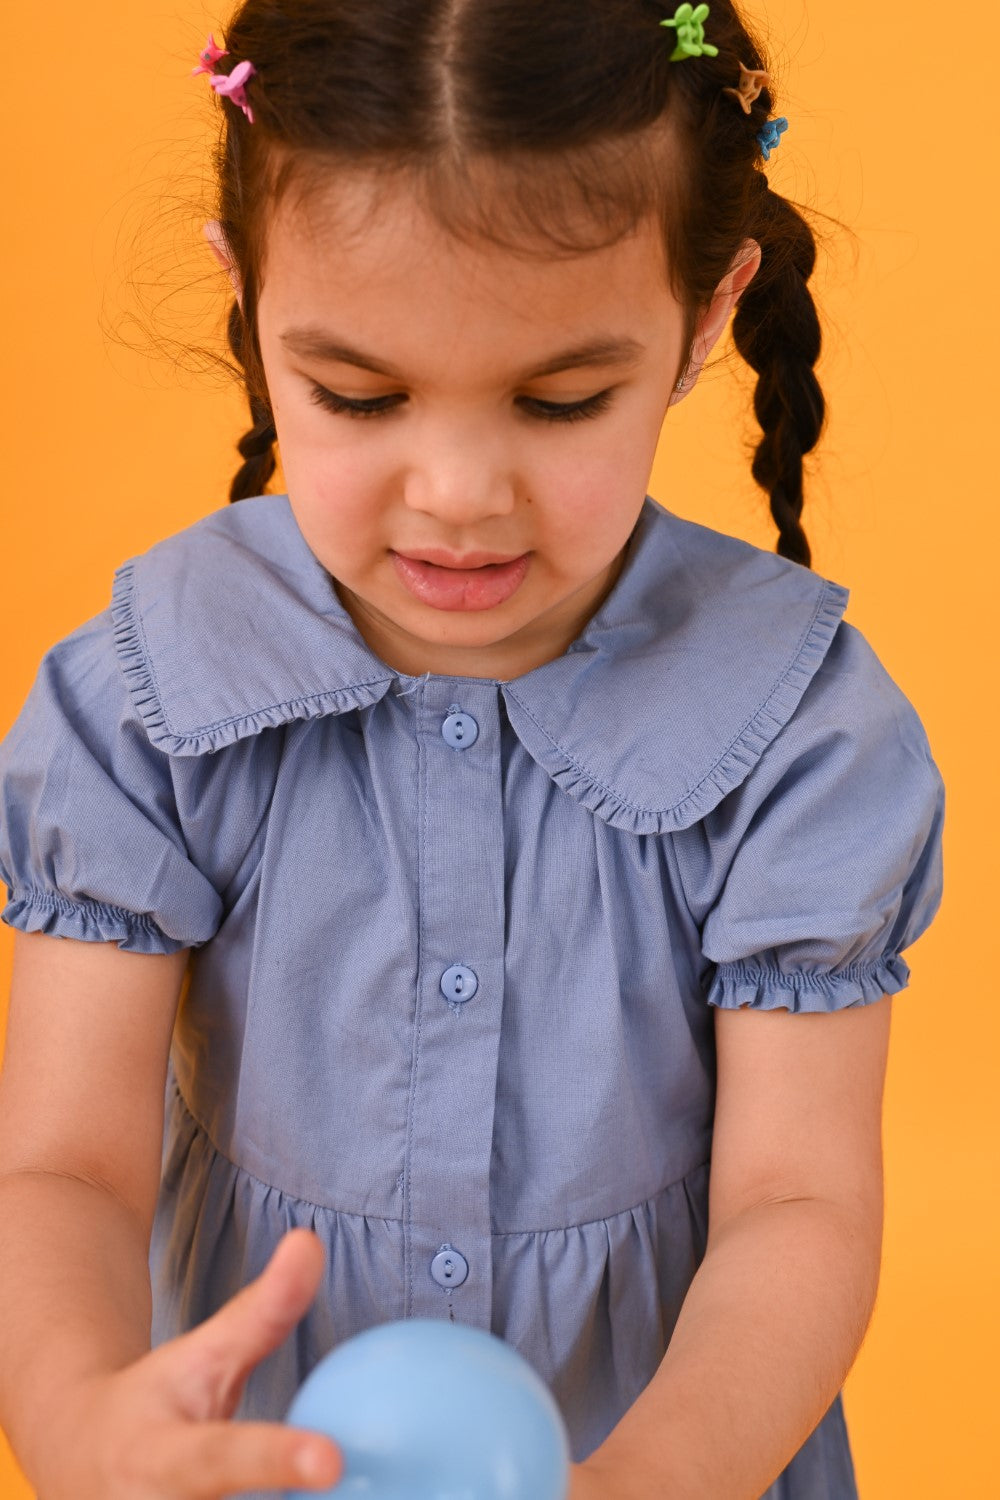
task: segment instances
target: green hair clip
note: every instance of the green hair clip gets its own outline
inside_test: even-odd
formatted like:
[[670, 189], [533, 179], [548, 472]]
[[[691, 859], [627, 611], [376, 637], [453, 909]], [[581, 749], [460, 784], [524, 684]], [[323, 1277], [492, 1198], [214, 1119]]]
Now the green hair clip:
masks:
[[704, 41], [704, 22], [709, 14], [709, 5], [704, 3], [699, 4], [695, 7], [688, 3], [678, 5], [673, 19], [660, 21], [660, 26], [677, 28], [676, 47], [669, 58], [671, 62], [702, 55], [718, 56], [718, 48]]

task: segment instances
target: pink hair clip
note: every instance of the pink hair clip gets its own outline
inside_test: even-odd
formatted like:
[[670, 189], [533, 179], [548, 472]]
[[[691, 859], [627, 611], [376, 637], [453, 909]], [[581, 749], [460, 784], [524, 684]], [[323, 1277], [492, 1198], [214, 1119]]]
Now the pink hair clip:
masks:
[[231, 55], [226, 49], [216, 46], [214, 34], [210, 34], [204, 48], [199, 55], [199, 64], [192, 71], [192, 76], [208, 74], [211, 88], [219, 94], [230, 98], [232, 102], [243, 110], [251, 124], [255, 121], [252, 110], [245, 96], [245, 84], [257, 71], [247, 59], [237, 64], [228, 75], [214, 71], [215, 65], [221, 58]]
[[214, 34], [210, 34], [203, 50], [199, 55], [199, 65], [192, 70], [191, 76], [196, 76], [203, 73], [211, 74], [214, 69], [214, 64], [223, 57], [229, 55], [226, 49], [220, 48], [215, 44]]
[[236, 65], [229, 74], [213, 73], [209, 80], [211, 87], [219, 94], [227, 97], [244, 111], [249, 122], [253, 125], [254, 119], [252, 109], [245, 97], [244, 86], [257, 71], [249, 60], [244, 60]]

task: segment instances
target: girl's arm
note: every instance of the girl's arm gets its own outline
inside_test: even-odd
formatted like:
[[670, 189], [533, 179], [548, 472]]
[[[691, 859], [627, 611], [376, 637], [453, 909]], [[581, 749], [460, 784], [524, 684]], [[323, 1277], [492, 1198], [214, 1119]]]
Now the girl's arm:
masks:
[[86, 1374], [120, 1368], [149, 1349], [151, 1308], [148, 1250], [159, 1181], [167, 1056], [189, 950], [156, 956], [124, 952], [114, 943], [91, 943], [17, 930], [14, 935], [14, 960], [0, 1093], [0, 1420], [24, 1471], [32, 1478], [44, 1467], [51, 1444], [48, 1428], [59, 1412], [60, 1393]]
[[858, 1353], [874, 1306], [881, 1239], [834, 1204], [798, 1199], [749, 1208], [725, 1225], [706, 1254], [689, 1289], [667, 1353], [652, 1380], [609, 1437], [586, 1462], [573, 1468], [569, 1500], [757, 1500], [791, 1459], [831, 1405]]
[[77, 1387], [90, 1375], [122, 1368], [148, 1351], [151, 1308], [147, 1242], [137, 1216], [109, 1191], [68, 1174], [24, 1170], [0, 1175], [0, 1424], [24, 1473], [43, 1498], [48, 1494], [52, 1467], [64, 1445], [59, 1425]]
[[654, 1495], [670, 1500], [757, 1500], [787, 1465], [829, 1409], [856, 1358], [873, 1312], [879, 1278], [883, 1227], [882, 1104], [891, 1018], [891, 996], [828, 1013], [716, 1008], [715, 1021], [718, 1067], [706, 1254], [689, 1288], [664, 1359], [652, 1380], [602, 1446], [573, 1475], [572, 1500], [643, 1500]]
[[[280, 1423], [231, 1422], [249, 1371], [284, 1341], [316, 1294], [325, 1261], [321, 1242], [306, 1229], [287, 1233], [265, 1271], [200, 1326], [150, 1351], [152, 1301], [148, 1256], [160, 1177], [165, 1080], [170, 1039], [186, 966], [187, 949], [169, 955], [126, 952], [112, 944], [17, 932], [0, 1105], [0, 1418], [16, 1457], [42, 1500], [201, 1500], [253, 1490], [326, 1489], [342, 1472], [341, 1454], [331, 1441]], [[313, 1456], [309, 1473], [300, 1467], [304, 1453]]]

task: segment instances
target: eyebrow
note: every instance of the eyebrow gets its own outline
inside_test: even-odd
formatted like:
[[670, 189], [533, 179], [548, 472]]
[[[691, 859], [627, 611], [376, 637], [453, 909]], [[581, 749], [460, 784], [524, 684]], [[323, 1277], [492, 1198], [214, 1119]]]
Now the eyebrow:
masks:
[[[646, 351], [645, 345], [630, 337], [616, 338], [609, 335], [599, 335], [583, 343], [558, 353], [522, 375], [521, 380], [531, 380], [570, 369], [588, 366], [628, 366], [636, 364]], [[389, 378], [405, 381], [405, 376], [392, 366], [338, 339], [331, 334], [312, 325], [289, 328], [280, 335], [281, 342], [293, 352], [303, 357], [329, 362], [342, 362]]]

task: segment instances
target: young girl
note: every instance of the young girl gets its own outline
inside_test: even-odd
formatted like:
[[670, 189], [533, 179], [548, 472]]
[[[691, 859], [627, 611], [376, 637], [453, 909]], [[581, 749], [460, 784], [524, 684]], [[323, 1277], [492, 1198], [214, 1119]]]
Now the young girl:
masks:
[[[766, 178], [782, 133], [760, 44], [729, 0], [669, 10], [645, 0], [248, 0], [200, 60], [221, 112], [218, 218], [207, 231], [235, 290], [228, 330], [253, 413], [228, 504], [116, 569], [109, 606], [47, 652], [24, 707], [0, 747], [0, 868], [17, 937], [0, 1115], [0, 1420], [43, 1500], [153, 1500], [338, 1487], [337, 1445], [282, 1423], [293, 1394], [323, 1354], [368, 1327], [426, 1316], [490, 1330], [518, 1350], [551, 1387], [571, 1437], [571, 1500], [851, 1500], [857, 1493], [840, 1392], [870, 1319], [878, 1281], [882, 1220], [880, 1115], [891, 1000], [910, 977], [901, 953], [927, 929], [941, 901], [944, 788], [917, 714], [845, 613], [849, 589], [812, 571], [802, 515], [802, 461], [823, 428], [810, 228]], [[735, 347], [754, 368], [762, 439], [752, 466], [780, 532], [775, 555], [681, 518], [644, 493], [666, 411], [688, 395], [733, 312]], [[266, 494], [279, 441], [288, 494]]]

